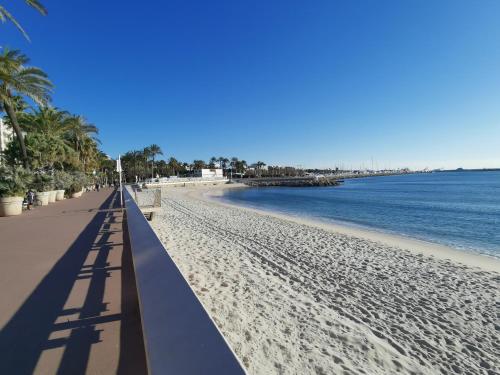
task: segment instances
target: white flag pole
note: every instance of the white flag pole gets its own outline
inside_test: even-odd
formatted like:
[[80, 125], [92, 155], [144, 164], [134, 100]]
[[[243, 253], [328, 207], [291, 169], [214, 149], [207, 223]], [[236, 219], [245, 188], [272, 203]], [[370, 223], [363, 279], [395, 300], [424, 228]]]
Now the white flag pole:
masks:
[[117, 170], [119, 173], [120, 191], [120, 200], [121, 206], [123, 209], [123, 198], [122, 179], [122, 174], [121, 159], [121, 155], [119, 155], [117, 162]]

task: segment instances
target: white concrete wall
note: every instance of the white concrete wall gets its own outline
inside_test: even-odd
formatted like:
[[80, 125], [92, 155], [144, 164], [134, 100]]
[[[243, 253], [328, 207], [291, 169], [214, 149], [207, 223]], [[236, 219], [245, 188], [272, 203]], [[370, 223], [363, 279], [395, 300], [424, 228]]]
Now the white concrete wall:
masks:
[[222, 169], [217, 168], [215, 169], [202, 169], [194, 171], [194, 177], [211, 178], [221, 178], [223, 177], [223, 173]]

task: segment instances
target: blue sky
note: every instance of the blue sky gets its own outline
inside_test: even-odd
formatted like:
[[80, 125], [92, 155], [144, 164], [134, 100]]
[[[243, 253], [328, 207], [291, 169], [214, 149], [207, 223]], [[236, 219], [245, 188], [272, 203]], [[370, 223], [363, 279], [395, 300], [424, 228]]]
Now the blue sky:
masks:
[[153, 143], [159, 144], [168, 156], [188, 161], [216, 156], [237, 156], [251, 162], [259, 160], [272, 164], [330, 167], [370, 167], [372, 158], [376, 167], [500, 167], [500, 1], [493, 0], [386, 1], [382, 0], [306, 1], [189, 1], [84, 1], [44, 0], [50, 14], [43, 18], [19, 1], [9, 6], [31, 36], [33, 42], [27, 43], [11, 24], [0, 25], [3, 45], [20, 49], [30, 56], [33, 64], [46, 70], [55, 84], [54, 105], [84, 115], [99, 127], [104, 150], [112, 156]]

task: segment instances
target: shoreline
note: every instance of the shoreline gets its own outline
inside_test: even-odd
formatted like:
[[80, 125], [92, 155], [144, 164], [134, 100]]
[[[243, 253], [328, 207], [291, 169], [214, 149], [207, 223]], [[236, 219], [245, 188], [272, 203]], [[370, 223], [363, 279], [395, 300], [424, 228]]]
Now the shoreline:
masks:
[[500, 273], [500, 258], [482, 253], [458, 249], [445, 245], [402, 235], [384, 232], [373, 229], [351, 226], [347, 224], [338, 223], [331, 223], [308, 217], [302, 217], [270, 210], [266, 210], [227, 202], [215, 198], [222, 195], [221, 190], [233, 189], [250, 188], [243, 184], [233, 184], [231, 185], [223, 185], [208, 187], [199, 187], [188, 192], [190, 196], [224, 206], [247, 210], [256, 213], [294, 222], [305, 225], [320, 228], [335, 233], [358, 237], [385, 245], [410, 251], [417, 254], [421, 254], [439, 259], [453, 261], [469, 266]]
[[486, 257], [436, 247], [424, 242], [408, 240], [403, 244], [401, 238], [309, 221], [217, 201], [213, 196], [221, 193], [223, 189], [241, 187], [236, 185], [227, 185], [219, 187], [169, 188], [163, 190], [161, 210], [151, 225], [188, 283], [250, 374], [326, 373], [413, 374], [464, 373], [481, 373], [485, 368], [494, 372], [500, 370], [496, 341], [498, 331], [495, 303], [500, 282], [496, 264]]

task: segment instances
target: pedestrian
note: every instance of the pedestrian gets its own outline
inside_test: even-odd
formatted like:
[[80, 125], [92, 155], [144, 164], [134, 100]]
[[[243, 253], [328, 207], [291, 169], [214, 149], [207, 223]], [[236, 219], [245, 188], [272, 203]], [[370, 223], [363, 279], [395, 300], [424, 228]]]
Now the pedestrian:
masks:
[[30, 189], [27, 193], [27, 209], [30, 210], [32, 209], [34, 203], [35, 197], [35, 192]]
[[98, 181], [95, 185], [96, 190], [99, 192], [99, 184]]

